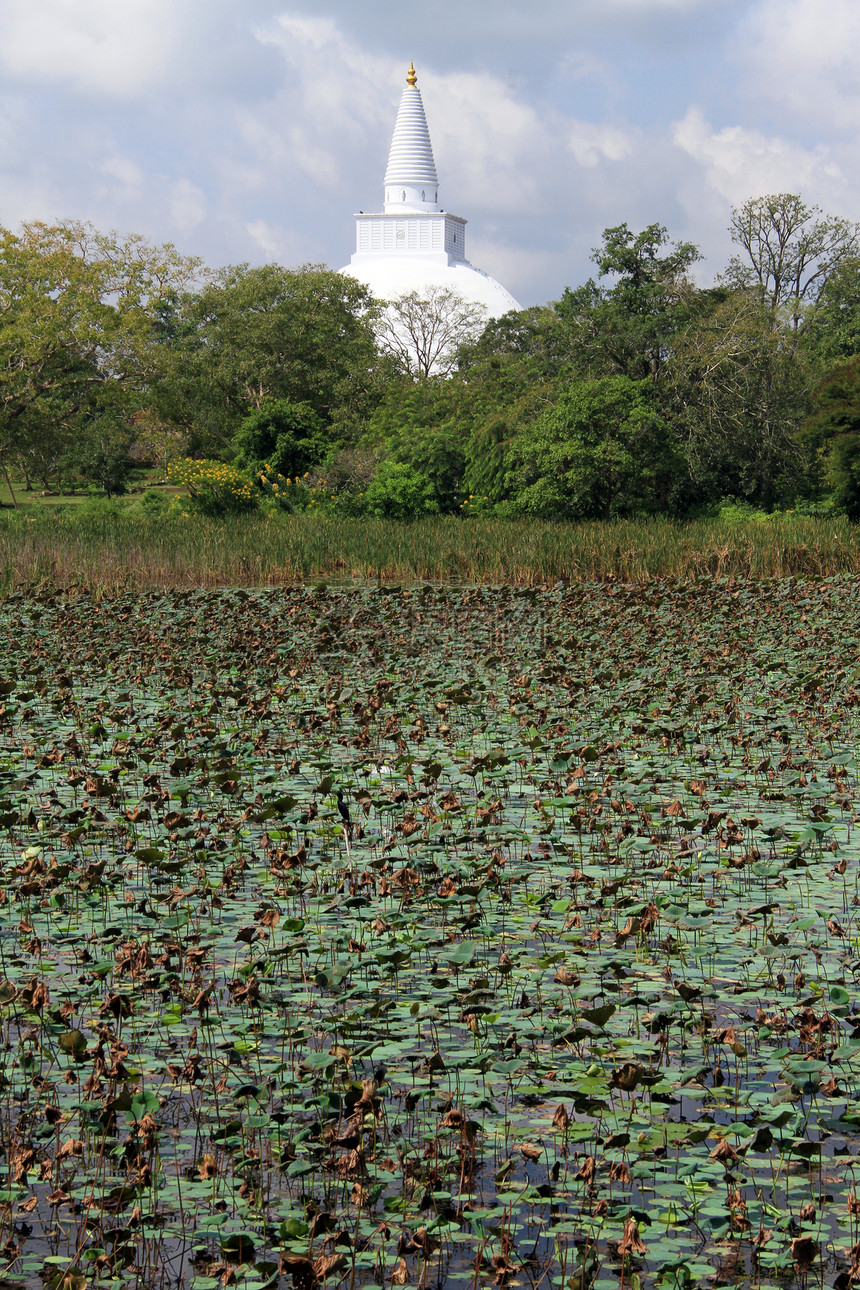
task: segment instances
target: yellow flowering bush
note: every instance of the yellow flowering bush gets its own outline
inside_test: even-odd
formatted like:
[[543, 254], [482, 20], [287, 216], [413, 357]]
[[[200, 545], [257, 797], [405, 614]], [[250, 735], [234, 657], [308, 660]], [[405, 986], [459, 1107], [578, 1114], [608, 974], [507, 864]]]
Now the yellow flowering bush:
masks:
[[337, 496], [330, 488], [327, 480], [323, 478], [316, 480], [310, 487], [310, 494], [308, 502], [308, 509], [320, 511], [328, 513], [336, 508]]
[[271, 507], [281, 511], [292, 512], [307, 509], [310, 496], [306, 475], [292, 477], [283, 475], [267, 461], [256, 475], [256, 481], [263, 496]]
[[464, 516], [485, 516], [493, 513], [495, 507], [487, 495], [481, 495], [469, 494], [460, 505], [460, 514]]
[[181, 458], [170, 462], [167, 473], [168, 482], [186, 490], [186, 496], [182, 498], [180, 508], [183, 514], [193, 512], [212, 517], [243, 513], [255, 510], [258, 505], [258, 494], [249, 478], [235, 467], [219, 461], [207, 459], [199, 460]]

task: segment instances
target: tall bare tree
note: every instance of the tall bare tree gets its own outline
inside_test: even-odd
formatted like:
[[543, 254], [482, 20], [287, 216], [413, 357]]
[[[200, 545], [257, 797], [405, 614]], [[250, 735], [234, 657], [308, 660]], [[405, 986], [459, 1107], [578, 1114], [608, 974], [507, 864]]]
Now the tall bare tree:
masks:
[[787, 309], [794, 332], [801, 327], [807, 307], [816, 302], [831, 274], [848, 257], [860, 254], [860, 225], [843, 219], [823, 214], [819, 207], [807, 205], [798, 194], [782, 193], [753, 198], [734, 210], [729, 228], [733, 241], [744, 253], [731, 258], [722, 280], [735, 288], [757, 288], [772, 311]]
[[447, 376], [455, 369], [459, 347], [478, 338], [486, 323], [488, 313], [483, 306], [466, 300], [451, 288], [432, 285], [422, 292], [414, 291], [402, 295], [387, 304], [377, 324], [377, 339], [381, 349], [394, 357], [397, 362], [413, 379], [425, 380], [432, 375]]

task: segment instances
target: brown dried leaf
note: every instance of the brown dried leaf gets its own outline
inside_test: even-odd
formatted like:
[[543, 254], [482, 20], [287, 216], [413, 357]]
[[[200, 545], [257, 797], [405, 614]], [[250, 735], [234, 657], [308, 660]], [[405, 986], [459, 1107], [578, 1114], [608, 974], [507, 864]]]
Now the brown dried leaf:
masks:
[[280, 1267], [281, 1272], [291, 1274], [295, 1290], [315, 1290], [318, 1283], [314, 1266], [308, 1258], [293, 1254], [281, 1252]]
[[402, 1256], [390, 1276], [390, 1280], [391, 1284], [401, 1286], [410, 1284], [410, 1274], [405, 1260]]
[[70, 1138], [69, 1137], [61, 1146], [57, 1152], [56, 1159], [58, 1161], [73, 1157], [79, 1157], [83, 1156], [84, 1148], [84, 1141]]
[[217, 1175], [218, 1171], [217, 1165], [215, 1157], [212, 1153], [205, 1153], [202, 1158], [198, 1163], [198, 1170], [199, 1178], [204, 1181], [212, 1179]]
[[559, 1104], [554, 1114], [552, 1122], [553, 1126], [562, 1132], [566, 1132], [570, 1123], [570, 1118], [568, 1112], [563, 1104]]
[[313, 1270], [317, 1278], [324, 1281], [328, 1276], [333, 1275], [342, 1270], [349, 1262], [347, 1255], [340, 1252], [327, 1255], [319, 1255], [313, 1266]]
[[709, 1158], [725, 1163], [739, 1159], [737, 1152], [726, 1139], [722, 1139], [709, 1154]]
[[637, 1221], [630, 1215], [626, 1220], [622, 1239], [618, 1246], [618, 1252], [623, 1255], [646, 1255], [648, 1250], [639, 1233]]
[[805, 1234], [793, 1239], [791, 1243], [791, 1255], [801, 1270], [808, 1268], [818, 1255], [819, 1249], [818, 1243], [811, 1235]]
[[426, 1259], [431, 1257], [438, 1247], [439, 1243], [437, 1238], [427, 1232], [426, 1227], [421, 1227], [414, 1232], [412, 1236], [412, 1246], [420, 1251]]

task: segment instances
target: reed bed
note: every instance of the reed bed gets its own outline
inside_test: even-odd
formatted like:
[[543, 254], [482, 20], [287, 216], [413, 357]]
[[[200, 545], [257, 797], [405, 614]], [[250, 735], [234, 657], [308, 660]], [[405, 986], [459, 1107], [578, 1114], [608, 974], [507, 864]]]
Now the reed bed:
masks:
[[673, 522], [661, 518], [580, 524], [447, 518], [428, 518], [412, 523], [305, 516], [211, 520], [197, 518], [108, 515], [23, 517], [12, 514], [0, 516], [0, 587], [8, 592], [42, 585], [109, 595], [123, 590], [295, 584], [320, 581], [441, 582], [535, 586], [558, 582], [621, 581], [638, 585], [659, 578], [816, 578], [860, 572], [860, 531], [843, 520], [825, 520], [789, 515], [731, 525], [717, 521]]

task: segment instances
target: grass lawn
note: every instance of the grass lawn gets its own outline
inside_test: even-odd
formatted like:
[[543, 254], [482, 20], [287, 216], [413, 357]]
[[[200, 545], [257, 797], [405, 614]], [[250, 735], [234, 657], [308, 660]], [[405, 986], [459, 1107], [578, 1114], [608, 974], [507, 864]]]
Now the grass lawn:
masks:
[[[12, 485], [19, 510], [26, 514], [34, 515], [46, 510], [75, 508], [97, 496], [104, 496], [101, 490], [91, 492], [83, 488], [70, 492], [45, 491], [38, 485], [27, 491], [25, 478], [12, 476]], [[132, 472], [128, 485], [128, 496], [138, 495], [149, 488], [156, 488], [170, 496], [175, 496], [180, 490], [163, 483], [163, 470], [151, 467], [136, 467]], [[0, 510], [15, 510], [7, 480], [0, 474]]]

